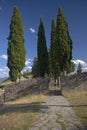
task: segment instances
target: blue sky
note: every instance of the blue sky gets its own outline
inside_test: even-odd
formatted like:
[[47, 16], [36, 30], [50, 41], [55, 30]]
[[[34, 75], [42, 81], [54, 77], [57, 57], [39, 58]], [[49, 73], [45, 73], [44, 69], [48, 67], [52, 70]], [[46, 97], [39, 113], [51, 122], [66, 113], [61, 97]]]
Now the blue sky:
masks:
[[63, 12], [66, 18], [70, 35], [73, 42], [73, 59], [75, 64], [78, 65], [79, 61], [83, 66], [83, 70], [87, 70], [87, 46], [87, 0], [0, 0], [0, 77], [3, 77], [8, 75], [8, 71], [9, 71], [6, 65], [7, 63], [7, 49], [8, 43], [7, 38], [9, 35], [9, 31], [10, 33], [9, 27], [11, 20], [11, 18], [13, 11], [14, 6], [17, 6], [19, 8], [22, 19], [22, 20], [24, 27], [24, 35], [26, 51], [27, 51], [26, 58], [26, 65], [24, 69], [25, 70], [27, 70], [31, 68], [32, 61], [37, 54], [37, 35], [40, 17], [41, 16], [42, 16], [44, 25], [46, 40], [47, 46], [49, 49], [50, 42], [51, 22], [53, 18], [56, 19], [57, 17], [58, 11], [58, 7], [61, 6], [63, 10]]

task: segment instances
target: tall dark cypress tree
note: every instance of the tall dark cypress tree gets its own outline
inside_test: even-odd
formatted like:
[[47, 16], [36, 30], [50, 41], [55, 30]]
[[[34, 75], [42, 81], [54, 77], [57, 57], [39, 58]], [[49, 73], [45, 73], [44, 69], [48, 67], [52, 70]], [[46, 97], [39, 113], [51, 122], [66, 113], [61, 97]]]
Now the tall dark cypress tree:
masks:
[[78, 75], [82, 73], [82, 65], [80, 63], [78, 64], [77, 73]]
[[51, 31], [51, 36], [50, 49], [50, 66], [51, 72], [55, 79], [57, 79], [58, 75], [59, 77], [60, 72], [59, 63], [58, 59], [57, 54], [58, 53], [56, 47], [56, 21], [54, 20], [52, 20]]
[[32, 71], [33, 77], [38, 77], [38, 61], [37, 57], [35, 57], [33, 63], [32, 67]]
[[7, 65], [10, 70], [9, 73], [10, 78], [12, 81], [16, 81], [18, 77], [19, 78], [20, 78], [21, 72], [21, 71], [25, 65], [25, 59], [26, 51], [24, 45], [24, 33], [22, 21], [20, 14], [20, 13], [17, 7], [14, 7], [14, 9], [11, 21], [10, 27], [10, 31], [8, 39], [8, 50], [7, 48], [8, 60]]
[[60, 65], [61, 72], [67, 71], [67, 68], [70, 64], [72, 57], [72, 43], [69, 33], [68, 29], [68, 25], [66, 21], [66, 19], [62, 11], [62, 9], [60, 6], [58, 10], [57, 21], [57, 28], [56, 32], [57, 30], [56, 44], [58, 55], [59, 67]]
[[37, 49], [38, 65], [39, 72], [39, 76], [43, 76], [42, 77], [46, 74], [49, 74], [49, 66], [48, 53], [46, 43], [45, 33], [44, 28], [43, 22], [41, 17], [40, 19], [40, 24], [38, 30], [38, 36]]

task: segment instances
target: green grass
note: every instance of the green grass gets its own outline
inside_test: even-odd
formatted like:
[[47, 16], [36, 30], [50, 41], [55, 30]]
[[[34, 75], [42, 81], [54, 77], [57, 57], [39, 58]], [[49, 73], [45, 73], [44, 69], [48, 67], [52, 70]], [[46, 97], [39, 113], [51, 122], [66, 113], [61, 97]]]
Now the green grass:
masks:
[[73, 90], [71, 91], [63, 91], [63, 94], [69, 102], [73, 107], [77, 115], [80, 119], [83, 124], [87, 127], [87, 91], [83, 90]]

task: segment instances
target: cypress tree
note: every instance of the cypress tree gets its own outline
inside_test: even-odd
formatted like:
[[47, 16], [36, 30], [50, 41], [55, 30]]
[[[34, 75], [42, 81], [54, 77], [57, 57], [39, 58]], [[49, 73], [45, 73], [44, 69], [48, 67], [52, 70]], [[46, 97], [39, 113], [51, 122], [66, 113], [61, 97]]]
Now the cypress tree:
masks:
[[77, 74], [81, 74], [82, 72], [82, 66], [79, 62], [77, 70]]
[[58, 59], [61, 72], [67, 71], [68, 68], [66, 67], [69, 67], [71, 62], [72, 56], [72, 43], [71, 39], [69, 35], [68, 29], [68, 25], [65, 17], [62, 11], [62, 8], [60, 7], [58, 8], [57, 23], [57, 28], [56, 33], [57, 33], [56, 37], [57, 35], [56, 40], [56, 45], [58, 54], [56, 55], [58, 55]]
[[67, 72], [68, 74], [74, 72], [75, 70], [75, 65], [73, 61], [72, 60], [69, 64], [69, 66], [67, 68]]
[[49, 74], [49, 67], [48, 54], [46, 43], [45, 33], [44, 28], [43, 22], [41, 16], [40, 19], [40, 24], [38, 30], [38, 39], [37, 46], [37, 50], [38, 64], [39, 76], [42, 76], [42, 78], [45, 74]]
[[10, 70], [9, 73], [10, 78], [12, 81], [16, 81], [18, 77], [19, 78], [20, 78], [21, 72], [21, 71], [25, 65], [25, 59], [26, 51], [24, 45], [24, 33], [22, 21], [19, 10], [17, 7], [14, 7], [12, 18], [11, 17], [10, 31], [8, 39], [8, 47], [7, 51], [8, 57], [7, 65]]
[[57, 54], [58, 53], [56, 47], [56, 21], [54, 20], [52, 20], [51, 31], [51, 36], [50, 49], [50, 65], [51, 63], [50, 67], [51, 71], [52, 74], [55, 79], [56, 80], [60, 73], [59, 63], [58, 59]]
[[33, 62], [32, 71], [33, 77], [37, 77], [38, 75], [38, 61], [37, 57], [35, 57]]

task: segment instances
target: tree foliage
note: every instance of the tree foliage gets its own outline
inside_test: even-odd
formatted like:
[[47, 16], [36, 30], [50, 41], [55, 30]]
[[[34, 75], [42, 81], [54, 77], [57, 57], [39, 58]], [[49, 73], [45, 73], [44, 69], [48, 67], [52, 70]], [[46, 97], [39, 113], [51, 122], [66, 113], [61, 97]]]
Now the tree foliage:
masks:
[[81, 74], [82, 72], [82, 66], [79, 62], [77, 70], [77, 74]]
[[10, 78], [12, 81], [16, 81], [18, 77], [19, 78], [20, 78], [21, 72], [21, 71], [25, 65], [25, 59], [26, 51], [24, 45], [24, 33], [23, 26], [19, 10], [17, 7], [14, 7], [13, 15], [12, 15], [10, 27], [10, 31], [8, 39], [8, 47], [7, 51], [8, 57], [7, 65], [10, 70], [9, 73]]
[[73, 68], [74, 66], [71, 61], [72, 57], [72, 41], [70, 37], [68, 29], [68, 25], [65, 17], [62, 11], [62, 9], [60, 6], [58, 9], [57, 21], [55, 23], [55, 20], [52, 20], [51, 31], [51, 35], [50, 50], [50, 62], [51, 66], [50, 67], [52, 75], [56, 78], [54, 79], [58, 78], [58, 75], [59, 77], [61, 73], [67, 71], [68, 74], [73, 69], [75, 68]]
[[32, 71], [33, 77], [38, 77], [39, 75], [39, 73], [38, 70], [39, 72], [38, 67], [38, 59], [39, 58], [35, 57], [33, 62]]
[[75, 64], [72, 60], [69, 64], [69, 66], [67, 68], [67, 73], [71, 73], [75, 71]]
[[38, 64], [39, 76], [43, 76], [42, 77], [46, 74], [49, 74], [49, 64], [48, 53], [46, 43], [45, 33], [44, 28], [43, 22], [41, 17], [40, 19], [40, 24], [38, 30], [38, 39], [37, 46], [37, 50]]
[[58, 8], [57, 23], [57, 27], [56, 34], [57, 32], [56, 39], [56, 45], [58, 54], [56, 55], [58, 55], [58, 59], [61, 72], [67, 71], [67, 66], [68, 68], [71, 62], [72, 56], [72, 41], [70, 37], [68, 29], [68, 25], [65, 17], [62, 11], [62, 8], [60, 7]]
[[49, 51], [50, 55], [50, 67], [52, 75], [56, 78], [55, 79], [59, 76], [60, 72], [59, 63], [58, 59], [58, 55], [56, 54], [58, 54], [56, 46], [56, 22], [53, 18], [51, 28], [51, 36], [50, 49], [50, 53]]

